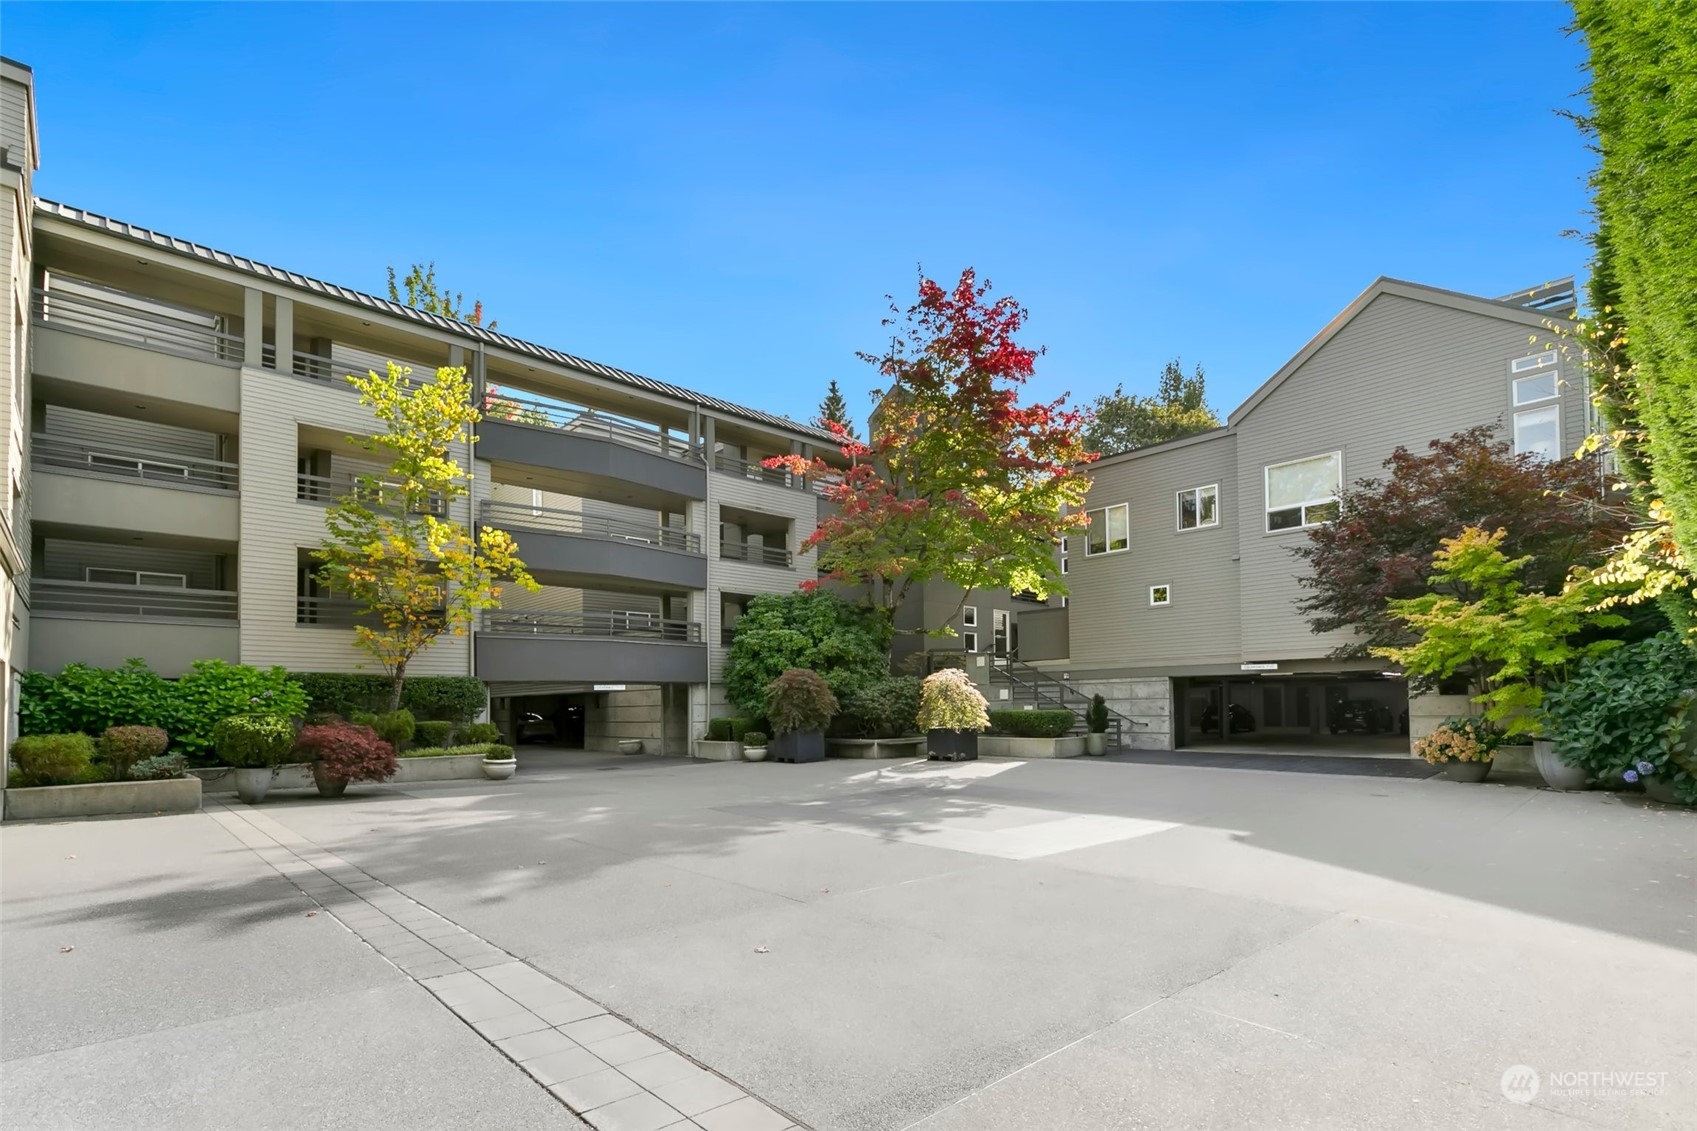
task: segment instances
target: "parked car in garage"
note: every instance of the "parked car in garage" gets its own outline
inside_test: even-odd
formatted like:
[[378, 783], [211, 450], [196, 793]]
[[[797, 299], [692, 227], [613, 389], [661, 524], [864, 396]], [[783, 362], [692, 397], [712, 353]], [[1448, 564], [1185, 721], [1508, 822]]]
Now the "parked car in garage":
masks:
[[[1248, 733], [1256, 730], [1256, 722], [1254, 716], [1247, 708], [1235, 703], [1230, 705], [1229, 713], [1231, 733]], [[1199, 730], [1205, 734], [1220, 734], [1220, 713], [1217, 704], [1210, 704], [1202, 713], [1199, 722]]]
[[553, 721], [535, 712], [525, 712], [520, 717], [517, 729], [517, 741], [522, 744], [528, 742], [552, 743], [557, 741], [557, 731]]
[[1392, 731], [1396, 724], [1388, 707], [1380, 701], [1372, 699], [1351, 699], [1338, 702], [1331, 709], [1328, 719], [1328, 728], [1332, 734], [1348, 733], [1380, 734]]

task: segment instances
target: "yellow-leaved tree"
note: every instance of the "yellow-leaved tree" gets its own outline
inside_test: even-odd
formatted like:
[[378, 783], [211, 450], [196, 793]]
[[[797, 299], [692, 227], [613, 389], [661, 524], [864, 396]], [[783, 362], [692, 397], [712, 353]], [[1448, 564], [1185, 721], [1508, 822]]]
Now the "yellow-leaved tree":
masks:
[[465, 368], [440, 368], [429, 381], [413, 381], [411, 370], [389, 362], [386, 373], [347, 376], [384, 428], [368, 436], [348, 439], [387, 460], [384, 474], [357, 476], [355, 486], [326, 510], [326, 537], [317, 551], [319, 580], [331, 590], [364, 606], [368, 615], [355, 625], [358, 643], [378, 661], [392, 680], [389, 710], [398, 708], [409, 663], [440, 635], [466, 633], [478, 611], [500, 605], [503, 581], [534, 591], [540, 587], [528, 574], [510, 534], [486, 527], [475, 531], [450, 518], [454, 502], [469, 495], [470, 474], [453, 458], [456, 446], [476, 442], [471, 428], [480, 420]]

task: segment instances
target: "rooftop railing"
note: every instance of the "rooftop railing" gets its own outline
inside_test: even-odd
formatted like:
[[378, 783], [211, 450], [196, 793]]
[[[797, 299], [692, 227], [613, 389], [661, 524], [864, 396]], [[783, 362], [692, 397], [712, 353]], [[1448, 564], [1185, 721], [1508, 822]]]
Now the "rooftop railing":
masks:
[[[298, 501], [326, 504], [361, 489], [361, 483], [353, 476], [326, 477], [304, 473], [296, 473], [296, 497]], [[366, 491], [365, 496], [368, 504], [376, 508], [392, 506], [393, 491], [381, 485], [376, 491]], [[445, 501], [439, 496], [431, 498], [430, 505], [417, 512], [443, 517], [446, 513]]]
[[483, 631], [496, 634], [509, 634], [634, 639], [698, 644], [702, 639], [701, 625], [696, 622], [663, 618], [653, 614], [616, 612], [527, 612], [505, 610], [485, 612]]
[[506, 530], [525, 530], [590, 538], [607, 541], [642, 544], [694, 553], [701, 553], [700, 534], [673, 528], [581, 513], [576, 511], [531, 506], [526, 504], [489, 500], [480, 505], [480, 521], [484, 525]]
[[700, 451], [685, 440], [653, 424], [597, 409], [556, 401], [534, 399], [502, 392], [491, 392], [486, 396], [482, 412], [486, 420], [550, 429], [605, 440], [683, 460], [700, 461]]
[[764, 565], [788, 568], [793, 566], [793, 553], [787, 549], [780, 547], [771, 547], [749, 543], [725, 541], [720, 544], [720, 559], [748, 562]]
[[223, 318], [213, 314], [199, 314], [185, 310], [179, 315], [139, 297], [127, 302], [121, 292], [113, 292], [109, 299], [81, 291], [37, 288], [33, 292], [32, 313], [35, 324], [87, 336], [134, 345], [154, 351], [239, 366], [244, 350], [242, 339], [219, 328]]
[[166, 487], [186, 487], [233, 493], [238, 489], [238, 466], [233, 463], [153, 451], [143, 448], [104, 442], [95, 444], [37, 432], [32, 438], [31, 465], [39, 470], [59, 471], [115, 479], [135, 480]]
[[203, 620], [236, 622], [238, 614], [237, 593], [233, 591], [103, 583], [37, 578], [32, 582], [32, 608], [34, 612], [92, 619], [163, 621]]

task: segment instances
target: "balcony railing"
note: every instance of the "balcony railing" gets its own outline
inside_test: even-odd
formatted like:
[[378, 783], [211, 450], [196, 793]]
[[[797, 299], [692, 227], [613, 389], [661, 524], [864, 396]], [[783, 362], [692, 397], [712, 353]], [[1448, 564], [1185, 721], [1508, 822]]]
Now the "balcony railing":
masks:
[[686, 441], [650, 423], [564, 402], [533, 399], [501, 392], [492, 392], [486, 395], [482, 411], [486, 420], [550, 429], [610, 441], [677, 459], [701, 462], [701, 453]]
[[720, 472], [744, 478], [799, 490], [808, 490], [806, 478], [782, 469], [764, 468], [758, 460], [746, 460], [721, 451], [714, 456], [714, 469]]
[[232, 591], [102, 583], [38, 578], [32, 584], [32, 608], [34, 612], [90, 619], [165, 621], [203, 620], [236, 622], [238, 616], [237, 593]]
[[233, 463], [152, 451], [147, 449], [103, 442], [94, 444], [36, 432], [32, 438], [32, 465], [39, 470], [62, 471], [115, 479], [137, 480], [166, 487], [188, 487], [234, 493], [238, 485], [238, 466]]
[[617, 612], [544, 612], [490, 611], [485, 614], [483, 631], [491, 633], [634, 639], [674, 642], [699, 643], [702, 639], [701, 625], [695, 622], [662, 618], [652, 614]]
[[[361, 488], [359, 480], [352, 476], [330, 477], [296, 473], [297, 488], [296, 497], [298, 501], [327, 504]], [[374, 508], [391, 507], [392, 492], [383, 484], [375, 492], [366, 492], [366, 501]], [[446, 515], [446, 503], [440, 496], [433, 496], [428, 506], [420, 509], [417, 513], [426, 513], [441, 517]]]
[[793, 553], [787, 549], [778, 547], [771, 547], [747, 543], [726, 541], [720, 544], [720, 559], [739, 561], [778, 567], [789, 568], [793, 566]]
[[535, 507], [525, 504], [491, 500], [480, 504], [480, 519], [483, 525], [509, 530], [523, 530], [576, 536], [616, 542], [643, 544], [694, 553], [701, 553], [701, 540], [698, 534], [673, 528], [581, 513], [562, 509]]
[[198, 316], [186, 310], [180, 317], [139, 298], [133, 303], [124, 302], [116, 291], [110, 300], [78, 291], [38, 288], [33, 292], [32, 317], [38, 325], [137, 346], [154, 351], [239, 366], [243, 357], [243, 339], [217, 328], [222, 319], [212, 314]]
[[380, 626], [382, 622], [380, 616], [371, 612], [366, 605], [350, 598], [335, 596], [296, 596], [296, 624], [341, 628], [350, 628], [360, 624]]
[[[385, 373], [389, 359], [379, 355], [352, 355], [341, 357], [328, 357], [301, 351], [293, 351], [291, 370], [295, 376], [342, 386], [349, 375], [365, 376], [369, 372]], [[436, 366], [396, 358], [392, 359], [399, 367], [412, 369], [415, 379], [422, 379], [435, 373]], [[266, 346], [267, 358], [274, 358], [274, 347]]]

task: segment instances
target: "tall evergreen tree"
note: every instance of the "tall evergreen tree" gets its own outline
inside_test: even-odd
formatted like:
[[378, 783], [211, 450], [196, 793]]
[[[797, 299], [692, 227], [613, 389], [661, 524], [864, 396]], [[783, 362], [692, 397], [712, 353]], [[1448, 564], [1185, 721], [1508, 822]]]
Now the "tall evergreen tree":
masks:
[[1164, 365], [1155, 396], [1124, 393], [1123, 385], [1116, 386], [1114, 393], [1097, 397], [1093, 405], [1093, 419], [1084, 432], [1085, 444], [1090, 450], [1109, 455], [1175, 439], [1220, 427], [1221, 422], [1207, 403], [1203, 368], [1198, 364], [1189, 377], [1184, 373], [1180, 360], [1175, 358]]
[[834, 422], [842, 426], [850, 435], [854, 435], [854, 425], [847, 408], [846, 401], [841, 392], [837, 381], [833, 379], [829, 384], [827, 393], [820, 405], [815, 422], [822, 427], [827, 427], [829, 422]]

